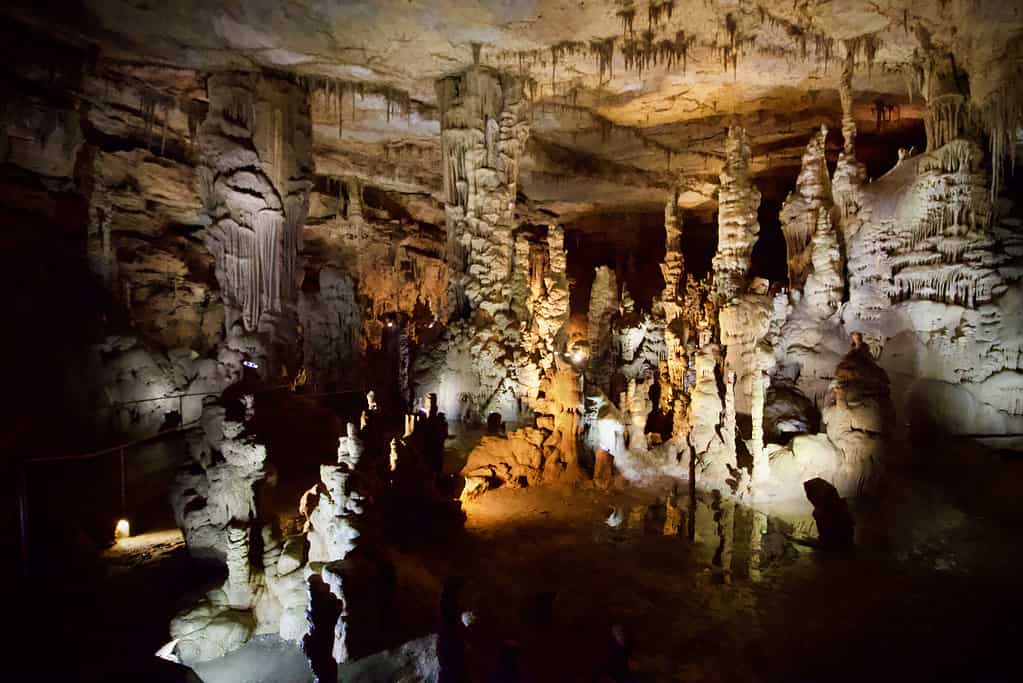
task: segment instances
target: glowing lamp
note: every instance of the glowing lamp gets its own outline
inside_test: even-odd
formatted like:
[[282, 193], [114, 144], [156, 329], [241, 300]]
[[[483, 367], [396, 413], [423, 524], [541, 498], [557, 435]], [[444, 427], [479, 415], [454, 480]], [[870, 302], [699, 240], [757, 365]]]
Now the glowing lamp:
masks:
[[250, 360], [244, 360], [243, 363], [244, 366], [250, 368], [254, 369], [258, 369], [259, 365], [255, 362]]
[[586, 356], [585, 352], [581, 349], [576, 349], [572, 354], [571, 358], [573, 362], [578, 364], [583, 362], [585, 360]]
[[392, 321], [387, 321], [386, 326], [389, 327], [389, 328], [394, 326], [394, 322]]
[[115, 540], [119, 540], [127, 538], [131, 536], [130, 529], [130, 522], [126, 519], [122, 518], [117, 521], [115, 528]]

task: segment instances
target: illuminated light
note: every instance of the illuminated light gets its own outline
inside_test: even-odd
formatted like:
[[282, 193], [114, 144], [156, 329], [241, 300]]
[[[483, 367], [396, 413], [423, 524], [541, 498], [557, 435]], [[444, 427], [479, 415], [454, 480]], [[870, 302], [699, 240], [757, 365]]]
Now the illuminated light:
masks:
[[155, 653], [156, 656], [162, 659], [176, 663], [181, 663], [180, 658], [175, 653], [175, 649], [178, 643], [178, 639], [174, 639], [163, 646]]
[[392, 327], [394, 326], [394, 322], [392, 321], [388, 321], [386, 324], [387, 327]]
[[115, 528], [115, 540], [122, 540], [131, 536], [130, 529], [130, 525], [127, 519], [122, 518], [117, 521]]
[[581, 363], [585, 360], [586, 356], [585, 352], [580, 349], [576, 349], [572, 354], [572, 361], [575, 363]]
[[258, 363], [254, 361], [248, 360], [244, 360], [243, 363], [244, 366], [250, 368], [254, 369], [258, 369], [259, 367]]
[[435, 325], [436, 324], [435, 321], [431, 321], [428, 326], [428, 327], [433, 328]]

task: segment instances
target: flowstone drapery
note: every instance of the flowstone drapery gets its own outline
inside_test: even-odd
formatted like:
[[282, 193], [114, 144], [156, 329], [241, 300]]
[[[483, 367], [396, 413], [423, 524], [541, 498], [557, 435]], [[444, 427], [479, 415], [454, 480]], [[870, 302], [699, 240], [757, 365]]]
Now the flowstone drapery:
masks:
[[[265, 375], [294, 363], [297, 318], [296, 303], [300, 277], [298, 257], [307, 210], [313, 163], [311, 154], [312, 134], [308, 98], [305, 90], [285, 80], [256, 73], [225, 73], [211, 74], [208, 83], [210, 110], [199, 131], [197, 142], [200, 165], [198, 171], [199, 192], [208, 221], [207, 245], [215, 259], [216, 275], [224, 302], [228, 346], [239, 346], [257, 358]], [[232, 341], [251, 336], [259, 341]]]

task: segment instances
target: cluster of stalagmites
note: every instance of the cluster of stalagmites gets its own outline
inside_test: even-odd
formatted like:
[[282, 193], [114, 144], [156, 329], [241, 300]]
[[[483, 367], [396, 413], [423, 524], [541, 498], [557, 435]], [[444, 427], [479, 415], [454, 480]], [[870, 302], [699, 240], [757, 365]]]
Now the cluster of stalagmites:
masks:
[[395, 571], [384, 553], [388, 540], [389, 519], [428, 515], [451, 506], [435, 489], [447, 429], [431, 395], [425, 412], [407, 415], [405, 435], [387, 446], [380, 441], [381, 423], [371, 391], [360, 429], [351, 423], [339, 441], [336, 462], [320, 466], [320, 482], [305, 492], [297, 506], [300, 530], [283, 537], [266, 493], [275, 485], [274, 468], [268, 463], [267, 450], [250, 431], [255, 406], [252, 395], [208, 405], [203, 414], [203, 437], [192, 444], [191, 460], [176, 480], [171, 499], [191, 555], [226, 563], [227, 580], [172, 620], [173, 651], [185, 664], [214, 659], [240, 647], [256, 635], [273, 634], [301, 645], [318, 680], [334, 680], [336, 666], [383, 649], [382, 629], [393, 612]]
[[786, 246], [790, 289], [802, 291], [812, 309], [823, 319], [837, 311], [844, 293], [843, 266], [836, 233], [833, 225], [831, 183], [826, 167], [825, 150], [826, 128], [822, 127], [819, 133], [813, 136], [803, 156], [801, 170], [796, 182], [796, 189], [785, 201], [780, 216]]

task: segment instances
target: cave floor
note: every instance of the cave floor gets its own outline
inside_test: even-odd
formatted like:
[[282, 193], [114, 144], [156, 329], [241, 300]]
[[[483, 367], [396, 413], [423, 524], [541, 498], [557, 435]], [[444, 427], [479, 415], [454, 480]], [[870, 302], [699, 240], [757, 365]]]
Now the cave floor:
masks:
[[[618, 484], [608, 492], [586, 485], [494, 490], [465, 505], [465, 530], [396, 550], [403, 639], [435, 631], [439, 589], [444, 576], [467, 576], [463, 607], [477, 618], [466, 634], [470, 680], [490, 680], [500, 643], [511, 638], [519, 644], [524, 681], [591, 681], [607, 660], [611, 624], [623, 624], [633, 643], [633, 667], [637, 681], [1018, 681], [1014, 652], [1020, 635], [1014, 619], [1023, 603], [1018, 587], [1023, 529], [965, 509], [935, 484], [895, 474], [884, 500], [857, 505], [857, 550], [826, 555], [785, 537], [805, 531], [806, 520], [771, 518], [761, 538], [760, 563], [751, 562], [751, 537], [761, 531], [749, 510], [736, 506], [732, 524], [723, 523], [705, 496], [697, 506], [696, 543], [663, 535], [658, 521], [612, 529], [605, 522], [610, 510], [661, 509], [668, 481], [639, 488]], [[136, 665], [163, 643], [169, 618], [185, 593], [206, 584], [215, 575], [191, 562], [175, 532], [163, 532], [123, 542], [104, 554], [99, 567], [55, 566], [46, 579], [15, 595], [15, 612], [25, 615], [23, 632], [36, 654], [27, 670], [36, 675], [51, 668], [75, 672], [64, 680], [142, 680], [117, 676], [118, 670], [139, 670]], [[205, 681], [309, 681], [296, 647], [264, 640], [199, 669]], [[454, 471], [465, 456], [458, 444], [473, 442], [471, 434], [452, 441], [447, 469]], [[731, 529], [731, 560], [723, 550], [722, 528]]]
[[[775, 520], [762, 538], [760, 568], [751, 565], [748, 536], [753, 530], [752, 513], [736, 510], [731, 562], [718, 554], [723, 543], [714, 511], [703, 501], [697, 508], [697, 542], [657, 534], [655, 529], [611, 529], [603, 522], [611, 505], [623, 508], [649, 503], [668, 488], [608, 492], [558, 487], [493, 491], [467, 506], [467, 533], [452, 568], [474, 579], [471, 594], [478, 595], [479, 640], [488, 644], [507, 637], [519, 641], [530, 680], [590, 680], [606, 659], [610, 624], [621, 622], [634, 641], [634, 663], [638, 681], [709, 681], [1016, 680], [1010, 644], [1016, 642], [1010, 617], [1021, 604], [1014, 576], [1019, 558], [1019, 538], [950, 507], [933, 489], [902, 482], [899, 498], [856, 510], [860, 525], [856, 552], [823, 555], [803, 545], [783, 542]], [[554, 593], [552, 619], [544, 624], [529, 607], [537, 593]], [[492, 646], [481, 646], [473, 663], [484, 668], [494, 658]], [[731, 566], [729, 584], [722, 565]]]

